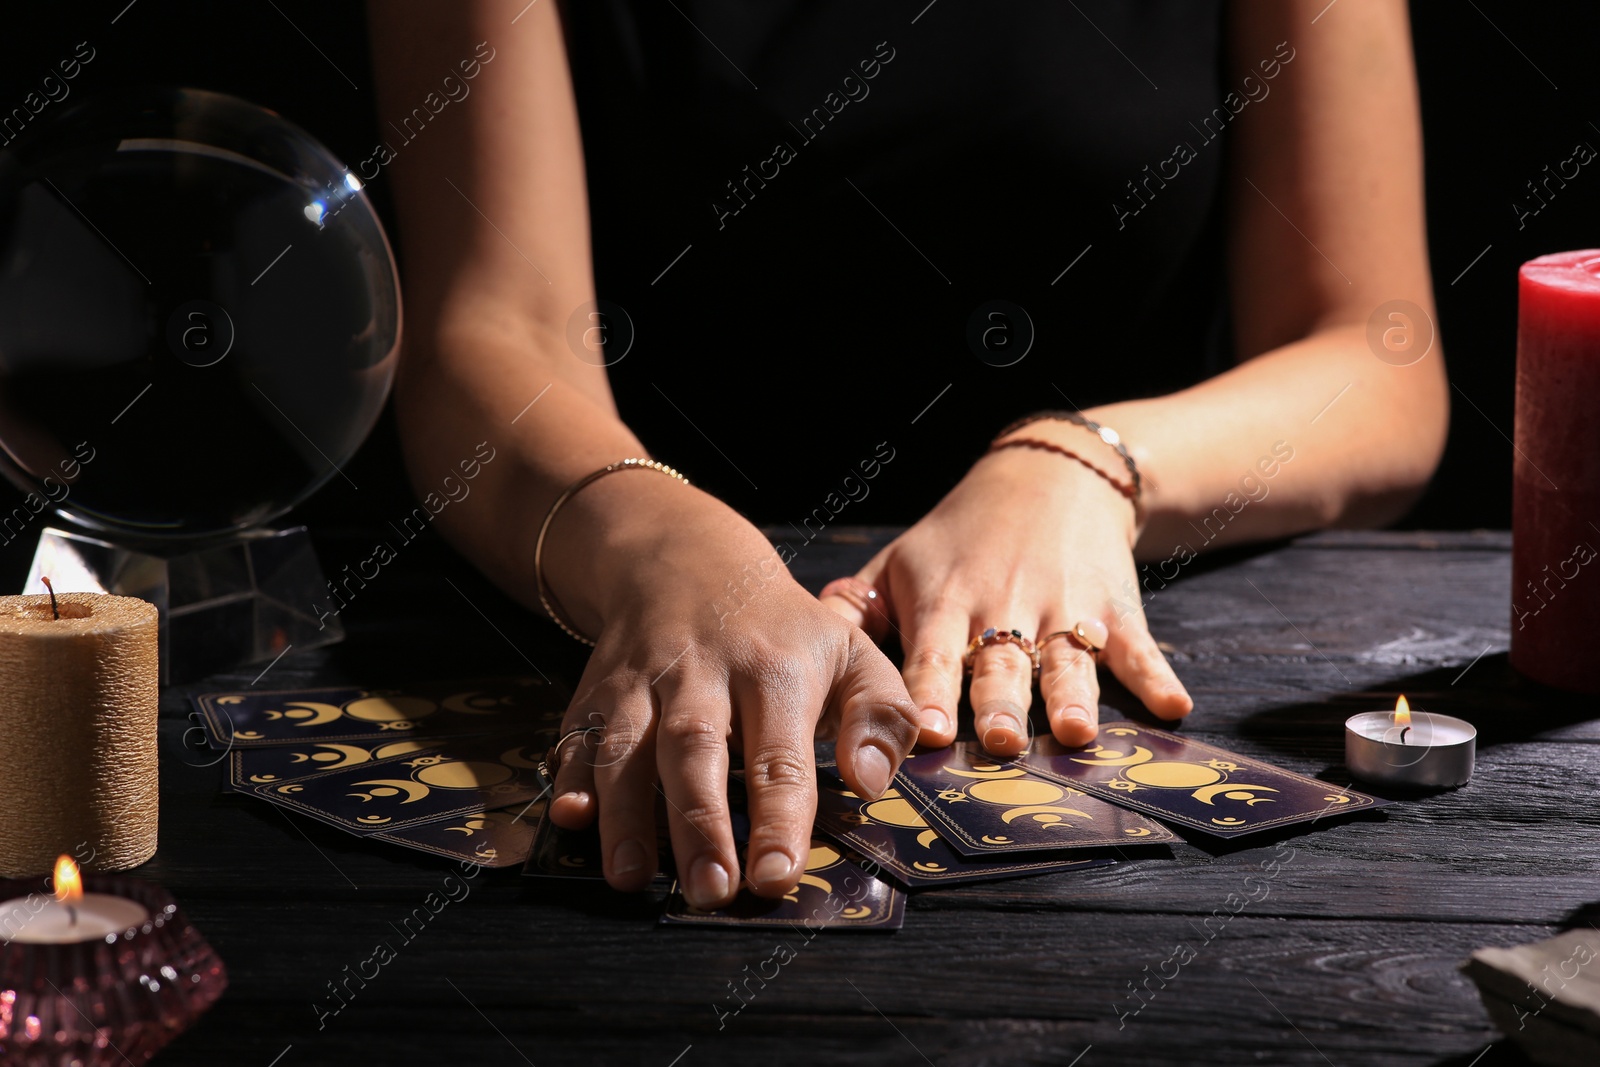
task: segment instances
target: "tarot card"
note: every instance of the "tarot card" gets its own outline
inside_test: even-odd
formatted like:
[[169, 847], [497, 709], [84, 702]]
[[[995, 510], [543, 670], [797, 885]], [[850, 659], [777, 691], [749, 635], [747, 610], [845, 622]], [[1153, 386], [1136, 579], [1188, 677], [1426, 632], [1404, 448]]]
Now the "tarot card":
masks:
[[308, 742], [283, 744], [276, 747], [237, 749], [228, 753], [229, 781], [236, 791], [249, 791], [253, 786], [281, 783], [331, 770], [341, 769], [405, 754], [437, 750], [439, 743], [417, 738], [357, 743]]
[[207, 694], [193, 698], [205, 724], [208, 743], [223, 751], [287, 744], [380, 742], [411, 737], [463, 736], [498, 732], [551, 718], [558, 722], [570, 700], [565, 688], [538, 677], [500, 677], [451, 682], [420, 683], [399, 690], [355, 687]]
[[745, 927], [787, 927], [797, 932], [827, 930], [895, 930], [904, 924], [905, 893], [888, 882], [871, 876], [848, 858], [838, 846], [814, 836], [804, 875], [789, 893], [776, 900], [757, 897], [745, 888], [728, 907], [706, 912], [689, 906], [675, 886], [662, 915], [662, 924]]
[[867, 801], [850, 791], [831, 763], [819, 763], [817, 830], [881, 866], [894, 880], [910, 888], [999, 880], [1057, 871], [1088, 869], [1113, 863], [1109, 858], [1056, 858], [1040, 854], [1008, 861], [993, 855], [975, 861], [962, 856], [925, 821], [917, 808], [893, 787], [876, 801]]
[[527, 744], [525, 733], [510, 735], [450, 739], [446, 744], [286, 781], [252, 785], [245, 791], [354, 833], [363, 835], [407, 829], [429, 822], [527, 803], [547, 792], [548, 784], [540, 771], [549, 736]]
[[1383, 806], [1388, 802], [1191, 739], [1129, 721], [1101, 725], [1097, 742], [1082, 749], [1069, 749], [1047, 736], [1035, 738], [1029, 752], [1017, 761], [1035, 774], [1080, 789], [1179, 826], [1226, 838]]
[[397, 831], [372, 834], [373, 839], [389, 842], [447, 858], [493, 868], [506, 867], [524, 863], [530, 855], [535, 835], [547, 802], [545, 797], [529, 803], [496, 810], [472, 812], [459, 818], [440, 820]]
[[914, 754], [904, 761], [894, 780], [907, 806], [923, 816], [962, 857], [992, 859], [996, 854], [1101, 849], [1138, 844], [1166, 843], [1176, 839], [1170, 830], [1138, 814], [1088, 796], [1085, 791], [1032, 774], [1017, 763], [992, 756], [974, 742], [958, 742], [946, 748]]
[[[604, 881], [603, 862], [599, 830], [594, 827], [584, 830], [567, 830], [555, 825], [546, 815], [541, 822], [523, 873], [527, 877]], [[649, 888], [653, 891], [664, 892], [671, 887], [674, 861], [664, 825], [658, 839], [659, 869]]]

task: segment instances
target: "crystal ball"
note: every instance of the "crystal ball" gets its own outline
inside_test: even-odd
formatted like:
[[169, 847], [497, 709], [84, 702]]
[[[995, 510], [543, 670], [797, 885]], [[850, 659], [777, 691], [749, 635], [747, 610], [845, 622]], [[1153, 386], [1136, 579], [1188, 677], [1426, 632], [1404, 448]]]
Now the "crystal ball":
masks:
[[85, 101], [35, 123], [0, 151], [0, 470], [27, 495], [15, 511], [0, 514], [0, 531], [9, 535], [46, 507], [122, 543], [212, 537], [268, 523], [337, 477], [371, 430], [385, 402], [398, 358], [402, 305], [392, 251], [359, 178], [307, 132], [269, 111], [225, 94], [165, 88]]

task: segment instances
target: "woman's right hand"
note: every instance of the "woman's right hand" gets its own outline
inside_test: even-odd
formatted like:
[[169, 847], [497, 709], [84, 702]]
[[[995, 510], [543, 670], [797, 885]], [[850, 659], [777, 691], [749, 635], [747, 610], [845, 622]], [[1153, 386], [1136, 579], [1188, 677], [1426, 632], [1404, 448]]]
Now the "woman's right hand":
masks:
[[563, 746], [549, 815], [558, 826], [578, 830], [598, 818], [606, 879], [617, 890], [641, 891], [657, 872], [656, 794], [663, 795], [680, 885], [689, 904], [705, 910], [731, 902], [741, 880], [728, 804], [729, 744], [742, 749], [749, 806], [746, 883], [761, 896], [778, 897], [798, 883], [809, 853], [817, 791], [812, 742], [818, 736], [835, 737], [839, 772], [851, 789], [869, 799], [881, 795], [918, 736], [914, 707], [898, 672], [868, 638], [797, 585], [761, 532], [715, 498], [650, 471], [624, 471], [602, 478], [572, 498], [553, 522], [546, 545], [545, 577], [572, 624], [598, 641], [561, 728], [565, 731], [600, 726], [596, 742]]

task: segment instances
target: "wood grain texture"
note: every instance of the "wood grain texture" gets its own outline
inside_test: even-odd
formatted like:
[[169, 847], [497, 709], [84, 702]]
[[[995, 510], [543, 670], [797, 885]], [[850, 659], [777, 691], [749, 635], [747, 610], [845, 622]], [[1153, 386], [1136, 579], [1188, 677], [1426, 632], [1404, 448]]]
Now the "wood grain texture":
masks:
[[[657, 928], [653, 904], [590, 889], [554, 893], [508, 872], [483, 872], [409, 940], [396, 929], [456, 868], [217, 792], [222, 770], [196, 741], [187, 698], [194, 692], [249, 688], [259, 668], [164, 692], [162, 850], [141, 873], [168, 886], [230, 965], [232, 990], [160, 1063], [377, 1063], [589, 1064], [842, 1063], [1079, 1064], [1469, 1064], [1498, 1035], [1458, 967], [1473, 948], [1545, 938], [1600, 898], [1600, 713], [1595, 700], [1548, 692], [1509, 673], [1509, 538], [1489, 534], [1331, 534], [1197, 562], [1147, 601], [1152, 626], [1198, 703], [1184, 732], [1342, 784], [1342, 720], [1354, 711], [1389, 706], [1402, 690], [1421, 708], [1466, 716], [1481, 728], [1477, 776], [1463, 791], [1403, 799], [1378, 814], [1262, 841], [1180, 841], [1169, 853], [1097, 870], [916, 893], [899, 934], [786, 938], [797, 955], [735, 1015], [729, 989], [774, 953], [775, 932]], [[419, 540], [349, 607], [345, 645], [283, 659], [260, 684], [271, 688], [537, 670], [572, 681], [583, 666], [581, 650], [497, 593], [440, 545]], [[804, 547], [793, 568], [808, 589], [860, 566], [894, 531], [841, 528]], [[330, 571], [365, 551], [360, 536], [324, 536], [319, 548]], [[364, 987], [352, 977], [382, 939], [397, 953]], [[1108, 683], [1103, 716], [1139, 715], [1127, 693]], [[1484, 1056], [1484, 1067], [1526, 1062], [1504, 1041]], [[1171, 974], [1180, 944], [1194, 957]]]

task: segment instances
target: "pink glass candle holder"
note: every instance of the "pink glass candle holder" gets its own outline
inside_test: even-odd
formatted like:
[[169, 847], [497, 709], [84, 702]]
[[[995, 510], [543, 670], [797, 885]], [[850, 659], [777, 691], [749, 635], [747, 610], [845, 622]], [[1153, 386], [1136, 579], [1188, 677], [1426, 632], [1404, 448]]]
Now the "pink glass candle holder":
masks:
[[0, 1062], [12, 1067], [96, 1067], [145, 1063], [190, 1025], [222, 995], [228, 982], [222, 961], [178, 909], [169, 893], [155, 885], [124, 876], [88, 876], [83, 879], [87, 891], [122, 898], [142, 908], [148, 916], [139, 925], [78, 940], [27, 941], [26, 923], [49, 907], [60, 907], [42, 887], [44, 879], [0, 883], [0, 900], [14, 905], [0, 914]]

